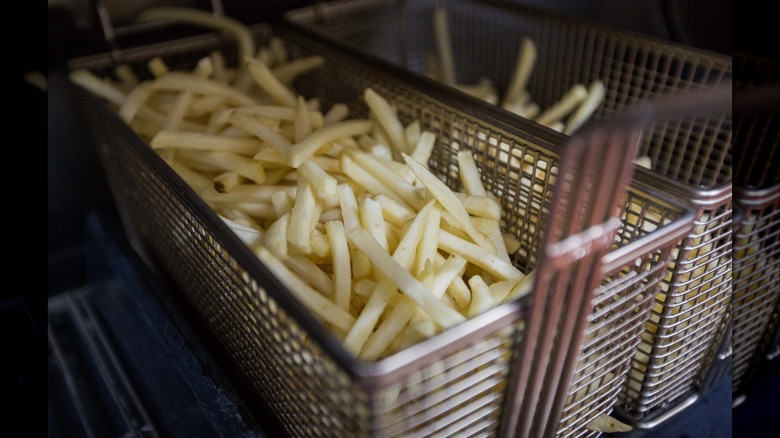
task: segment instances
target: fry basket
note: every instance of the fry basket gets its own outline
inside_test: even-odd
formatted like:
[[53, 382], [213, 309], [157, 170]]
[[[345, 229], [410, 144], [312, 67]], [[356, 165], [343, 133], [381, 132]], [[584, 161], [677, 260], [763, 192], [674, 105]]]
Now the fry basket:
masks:
[[738, 145], [735, 166], [738, 176], [735, 182], [735, 207], [733, 280], [732, 339], [732, 389], [736, 405], [743, 401], [751, 389], [761, 384], [765, 367], [780, 355], [780, 293], [777, 286], [780, 276], [780, 172], [775, 163], [780, 144], [780, 102], [780, 63], [761, 56], [736, 52], [734, 56], [735, 68], [735, 108], [739, 108], [735, 125], [735, 141]]
[[[558, 297], [575, 297], [581, 306], [569, 309], [576, 330], [564, 336], [568, 341], [535, 357], [526, 353], [523, 334], [532, 327], [544, 337], [556, 335], [542, 331], [562, 316], [543, 308], [538, 315], [529, 314], [535, 296], [544, 296], [537, 287], [525, 298], [500, 306], [386, 358], [372, 363], [356, 359], [326, 330], [249, 249], [154, 151], [102, 101], [82, 91], [83, 106], [110, 188], [129, 239], [148, 263], [171, 279], [196, 312], [254, 398], [263, 401], [291, 436], [448, 436], [457, 431], [459, 436], [513, 434], [502, 422], [524, 405], [511, 382], [531, 382], [535, 390], [529, 397], [543, 402], [545, 414], [519, 425], [545, 435], [559, 429], [564, 436], [598, 436], [585, 427], [595, 416], [610, 412], [623, 385], [640, 334], [649, 318], [658, 282], [664, 275], [675, 243], [691, 230], [694, 209], [684, 200], [638, 181], [625, 184], [627, 172], [614, 181], [619, 202], [607, 210], [613, 218], [602, 223], [594, 219], [589, 233], [551, 234], [569, 244], [587, 242], [583, 248], [559, 247], [569, 260], [568, 271], [590, 273], [588, 282], [561, 288]], [[369, 114], [361, 95], [368, 85], [394, 103], [403, 124], [417, 119], [438, 138], [428, 165], [447, 185], [458, 188], [457, 151], [472, 150], [486, 188], [502, 200], [502, 228], [520, 240], [523, 246], [512, 261], [524, 273], [536, 267], [545, 234], [544, 220], [551, 210], [554, 185], [550, 183], [564, 152], [562, 137], [532, 124], [492, 113], [402, 70], [356, 56], [281, 24], [251, 26], [260, 45], [275, 35], [282, 37], [292, 58], [321, 53], [327, 60], [324, 67], [299, 79], [293, 87], [307, 98], [317, 97], [325, 109], [336, 103], [347, 103], [353, 116]], [[72, 60], [69, 69], [85, 68], [101, 76], [111, 76], [117, 63], [131, 65], [144, 78], [148, 60], [160, 56], [171, 69], [189, 68], [213, 50], [222, 50], [228, 60], [235, 59], [235, 49], [226, 35], [210, 34]], [[635, 151], [637, 133], [628, 128], [625, 134], [613, 137], [612, 150]], [[543, 365], [548, 357], [562, 373], [551, 378]], [[534, 359], [530, 374], [519, 365]], [[520, 167], [513, 164], [510, 155], [522, 159]]]
[[[616, 116], [632, 105], [670, 93], [717, 87], [731, 82], [732, 62], [728, 56], [559, 15], [532, 7], [495, 0], [337, 0], [290, 11], [284, 16], [287, 21], [314, 34], [353, 48], [365, 56], [397, 65], [429, 80], [429, 60], [437, 51], [433, 13], [435, 6], [446, 9], [457, 83], [474, 84], [482, 78], [490, 78], [500, 97], [509, 85], [523, 36], [532, 38], [537, 50], [537, 59], [526, 89], [542, 109], [552, 105], [577, 83], [586, 85], [599, 78], [607, 88], [604, 101], [591, 118], [593, 124]], [[694, 203], [696, 217], [694, 229], [680, 241], [674, 251], [675, 258], [659, 288], [651, 320], [648, 321], [617, 408], [624, 420], [641, 429], [653, 429], [696, 400], [703, 390], [703, 381], [714, 361], [728, 322], [731, 292], [732, 134], [731, 110], [726, 110], [685, 118], [660, 119], [645, 130], [638, 155], [650, 157], [653, 170], [637, 169], [635, 178]], [[482, 105], [480, 100], [449, 86], [451, 92]], [[495, 105], [490, 105], [490, 112], [521, 118]]]

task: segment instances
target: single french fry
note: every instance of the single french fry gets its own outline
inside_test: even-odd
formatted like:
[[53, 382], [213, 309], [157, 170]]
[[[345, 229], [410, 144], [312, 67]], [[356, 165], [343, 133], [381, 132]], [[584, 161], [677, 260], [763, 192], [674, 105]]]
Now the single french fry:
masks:
[[487, 193], [482, 183], [479, 170], [470, 151], [466, 150], [462, 150], [458, 152], [457, 157], [459, 168], [459, 175], [465, 191], [468, 195], [479, 196], [487, 196]]
[[350, 297], [352, 285], [351, 274], [351, 264], [344, 224], [340, 221], [330, 221], [325, 223], [326, 231], [331, 248], [331, 252], [333, 269], [333, 277], [334, 301], [337, 306], [345, 310], [349, 310]]
[[243, 177], [236, 173], [231, 171], [226, 171], [216, 176], [213, 180], [214, 184], [214, 189], [221, 193], [226, 193], [242, 183], [244, 179]]
[[537, 58], [537, 52], [536, 47], [532, 39], [528, 37], [522, 37], [520, 43], [520, 45], [511, 79], [504, 96], [503, 103], [509, 103], [519, 101], [523, 93], [525, 93], [528, 81], [534, 68]]
[[330, 125], [344, 120], [348, 117], [349, 113], [349, 107], [345, 104], [341, 103], [337, 103], [332, 106], [325, 114], [323, 117], [323, 121], [322, 125]]
[[496, 303], [494, 303], [489, 289], [487, 285], [480, 275], [475, 275], [470, 278], [468, 283], [470, 287], [472, 299], [468, 310], [467, 317], [472, 318], [494, 307]]
[[266, 64], [254, 58], [245, 58], [247, 68], [258, 86], [266, 92], [271, 97], [273, 101], [281, 105], [292, 107], [296, 106], [297, 100], [296, 95], [284, 84], [276, 78]]
[[449, 85], [453, 85], [457, 84], [454, 61], [450, 36], [449, 23], [447, 10], [442, 7], [436, 6], [433, 13], [433, 18], [434, 32], [438, 57], [438, 65], [440, 69], [441, 81]]
[[105, 99], [111, 103], [120, 106], [124, 103], [126, 96], [125, 92], [118, 87], [99, 77], [90, 71], [85, 69], [78, 69], [69, 73], [69, 79], [76, 84], [90, 92]]
[[359, 119], [354, 119], [324, 126], [314, 131], [303, 140], [292, 147], [289, 152], [288, 161], [291, 167], [297, 168], [320, 148], [327, 143], [342, 138], [368, 133], [372, 125], [371, 121]]
[[337, 193], [337, 189], [338, 183], [335, 178], [326, 172], [313, 160], [308, 160], [301, 165], [298, 169], [299, 173], [305, 176], [306, 179], [311, 182], [312, 187], [321, 192], [329, 196], [335, 196]]
[[522, 277], [523, 275], [517, 268], [506, 262], [500, 257], [486, 251], [481, 247], [475, 244], [462, 239], [444, 230], [440, 230], [439, 235], [439, 248], [451, 254], [457, 254], [465, 258], [470, 262], [482, 268], [498, 279], [508, 279]]
[[231, 138], [218, 135], [191, 132], [177, 131], [170, 131], [160, 130], [151, 141], [150, 145], [153, 149], [172, 148], [187, 148], [191, 149], [230, 152], [247, 156], [252, 156], [258, 151], [262, 143], [255, 139], [247, 138]]
[[406, 143], [404, 135], [404, 128], [397, 116], [386, 99], [371, 88], [366, 88], [363, 95], [364, 100], [369, 107], [376, 120], [388, 137], [390, 144], [396, 151], [406, 153], [410, 151]]
[[311, 225], [313, 221], [316, 199], [312, 188], [305, 179], [298, 179], [297, 192], [293, 206], [290, 215], [290, 223], [288, 227], [287, 234], [288, 242], [304, 254], [311, 254]]
[[420, 139], [416, 145], [411, 155], [414, 160], [425, 165], [427, 167], [436, 139], [435, 134], [429, 131], [425, 131], [420, 134]]
[[296, 110], [296, 116], [294, 120], [294, 141], [297, 143], [303, 140], [312, 130], [312, 124], [310, 116], [310, 112], [303, 97], [299, 95]]
[[290, 86], [296, 78], [320, 67], [325, 63], [325, 58], [320, 55], [314, 55], [300, 58], [275, 65], [271, 70], [274, 76], [282, 83]]
[[283, 259], [288, 256], [287, 231], [290, 220], [290, 213], [285, 213], [273, 222], [267, 229], [264, 238], [264, 245], [275, 255], [281, 259]]
[[249, 115], [241, 112], [232, 112], [229, 117], [229, 121], [256, 136], [267, 145], [284, 154], [288, 154], [292, 146], [291, 142], [282, 136], [272, 128]]
[[561, 99], [541, 113], [534, 121], [544, 125], [549, 125], [563, 118], [580, 105], [588, 96], [588, 90], [583, 84], [576, 84], [571, 87]]
[[606, 90], [603, 82], [599, 80], [595, 80], [590, 86], [586, 97], [582, 103], [566, 123], [566, 126], [563, 132], [568, 135], [572, 134], [578, 129], [588, 120], [605, 98]]

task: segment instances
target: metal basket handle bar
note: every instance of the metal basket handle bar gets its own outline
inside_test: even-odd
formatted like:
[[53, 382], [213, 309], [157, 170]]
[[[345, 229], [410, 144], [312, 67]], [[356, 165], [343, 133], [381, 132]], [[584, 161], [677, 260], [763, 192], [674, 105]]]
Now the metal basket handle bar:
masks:
[[[91, 7], [95, 12], [100, 30], [106, 43], [108, 44], [113, 59], [120, 59], [121, 51], [117, 39], [118, 29], [115, 27], [105, 0], [90, 0]], [[216, 16], [224, 16], [224, 9], [222, 0], [209, 0], [212, 12]], [[144, 24], [138, 24], [131, 27], [140, 29], [153, 28], [147, 31], [151, 31], [158, 26], [162, 24], [170, 24], [168, 23], [148, 23]]]
[[510, 378], [501, 427], [501, 436], [546, 437], [555, 434], [592, 308], [593, 295], [603, 277], [604, 257], [611, 248], [620, 223], [618, 219], [623, 209], [628, 185], [631, 179], [642, 129], [658, 119], [693, 115], [716, 108], [725, 110], [730, 104], [730, 86], [711, 90], [685, 93], [647, 102], [630, 110], [618, 117], [593, 125], [570, 138], [564, 149], [547, 225], [547, 231], [539, 258], [530, 313], [514, 359], [520, 361]]

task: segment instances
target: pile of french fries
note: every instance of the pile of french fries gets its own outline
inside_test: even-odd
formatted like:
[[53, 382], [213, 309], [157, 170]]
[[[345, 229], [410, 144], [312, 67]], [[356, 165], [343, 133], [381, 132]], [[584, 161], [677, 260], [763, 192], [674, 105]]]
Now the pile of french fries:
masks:
[[496, 88], [489, 78], [483, 77], [475, 84], [460, 83], [457, 79], [454, 58], [450, 36], [449, 21], [447, 10], [439, 5], [433, 8], [433, 23], [436, 45], [436, 53], [428, 59], [428, 76], [455, 87], [466, 93], [501, 107], [520, 116], [537, 122], [551, 129], [571, 135], [584, 125], [604, 100], [606, 91], [603, 81], [595, 80], [586, 87], [584, 84], [575, 84], [555, 103], [544, 110], [535, 102], [527, 89], [527, 85], [533, 71], [537, 57], [537, 50], [532, 38], [522, 37], [511, 79], [503, 96], [500, 99]]
[[456, 152], [463, 192], [454, 191], [442, 182], [426, 165], [437, 138], [416, 120], [405, 125], [400, 122], [391, 100], [368, 87], [362, 96], [371, 112], [363, 117], [351, 117], [345, 103], [323, 109], [316, 98], [306, 99], [293, 89], [295, 79], [326, 64], [321, 55], [291, 59], [281, 38], [273, 37], [268, 44], [250, 52], [237, 67], [230, 68], [219, 51], [201, 59], [191, 71], [173, 71], [158, 57], [146, 65], [153, 78], [141, 81], [127, 65], [117, 66], [114, 77], [99, 77], [87, 70], [72, 71], [71, 80], [105, 99], [132, 128], [183, 178], [277, 277], [352, 353], [364, 360], [378, 360], [500, 304], [526, 295], [532, 287], [534, 273], [524, 274], [509, 259], [520, 243], [500, 230], [501, 204], [482, 186], [479, 171], [469, 150]]

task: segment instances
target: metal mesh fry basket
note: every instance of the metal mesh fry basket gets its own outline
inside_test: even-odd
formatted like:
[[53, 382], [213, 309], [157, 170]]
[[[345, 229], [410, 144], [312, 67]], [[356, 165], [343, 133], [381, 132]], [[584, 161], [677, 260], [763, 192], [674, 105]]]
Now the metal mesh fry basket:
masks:
[[[482, 77], [492, 80], [500, 97], [508, 86], [517, 60], [521, 37], [531, 37], [537, 48], [537, 60], [526, 89], [542, 109], [556, 103], [574, 84], [588, 84], [597, 79], [603, 80], [607, 92], [603, 103], [590, 119], [594, 121], [609, 119], [633, 104], [672, 92], [714, 87], [731, 82], [732, 66], [730, 57], [579, 20], [566, 18], [531, 7], [493, 0], [343, 0], [315, 5], [286, 13], [284, 19], [321, 37], [330, 38], [367, 56], [391, 62], [419, 75], [429, 75], [429, 60], [437, 51], [432, 9], [437, 6], [446, 9], [457, 83], [474, 84]], [[693, 231], [675, 248], [675, 261], [669, 268], [637, 352], [618, 410], [633, 424], [648, 429], [674, 414], [673, 407], [694, 401], [700, 392], [702, 381], [713, 361], [727, 322], [731, 285], [731, 221], [732, 199], [731, 112], [724, 111], [686, 119], [660, 120], [645, 131], [638, 155], [651, 158], [653, 173], [637, 170], [637, 176], [652, 186], [670, 190], [695, 203], [697, 217]], [[499, 106], [491, 106], [493, 112], [510, 114]], [[464, 93], [464, 98], [480, 101]]]
[[[258, 398], [264, 400], [291, 436], [447, 436], [457, 431], [460, 436], [495, 435], [503, 414], [508, 375], [518, 365], [514, 347], [522, 335], [527, 318], [527, 298], [500, 306], [440, 334], [376, 362], [358, 361], [331, 336], [168, 165], [103, 103], [82, 92], [89, 124], [123, 223], [137, 250], [153, 265], [163, 270], [182, 291]], [[261, 44], [274, 34], [282, 37], [292, 58], [317, 53], [326, 56], [326, 66], [299, 79], [294, 87], [306, 97], [317, 97], [325, 109], [334, 103], [348, 103], [354, 116], [368, 113], [361, 94], [369, 86], [392, 101], [402, 122], [419, 119], [423, 128], [436, 134], [437, 141], [429, 165], [445, 183], [455, 188], [459, 184], [456, 155], [461, 148], [473, 151], [486, 188], [501, 197], [503, 229], [520, 239], [523, 248], [512, 260], [523, 273], [535, 267], [544, 231], [542, 220], [552, 197], [551, 179], [561, 155], [561, 136], [546, 132], [533, 125], [493, 118], [449, 93], [395, 70], [358, 59], [287, 28], [259, 25], [251, 27]], [[689, 231], [694, 214], [686, 202], [636, 181], [630, 184], [611, 250], [603, 257], [603, 276], [598, 283], [583, 346], [573, 344], [565, 354], [573, 361], [571, 388], [561, 385], [543, 389], [568, 399], [560, 427], [570, 436], [598, 435], [584, 426], [597, 415], [611, 411], [653, 303], [655, 287], [663, 274], [674, 244]], [[111, 75], [117, 62], [127, 63], [142, 73], [149, 59], [160, 56], [170, 68], [190, 68], [213, 49], [223, 50], [229, 58], [233, 49], [227, 38], [208, 35], [74, 60], [69, 68], [86, 68], [100, 75]]]

